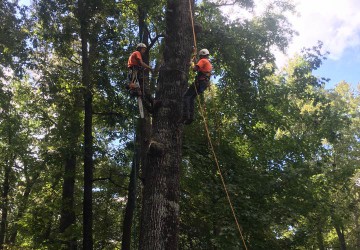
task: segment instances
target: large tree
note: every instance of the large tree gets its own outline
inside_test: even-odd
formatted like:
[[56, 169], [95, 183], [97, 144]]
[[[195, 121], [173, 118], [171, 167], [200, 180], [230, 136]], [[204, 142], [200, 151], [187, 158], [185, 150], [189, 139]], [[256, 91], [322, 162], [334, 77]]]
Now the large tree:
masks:
[[164, 63], [160, 71], [158, 83], [159, 89], [156, 97], [162, 100], [163, 105], [157, 113], [153, 115], [153, 119], [152, 136], [147, 154], [147, 159], [144, 176], [144, 184], [141, 228], [140, 239], [140, 249], [178, 249], [179, 215], [179, 185], [182, 139], [182, 128], [178, 121], [181, 115], [182, 99], [182, 95], [187, 85], [188, 77], [189, 64], [193, 43], [192, 31], [189, 1], [184, 0], [180, 1], [168, 0], [166, 8], [166, 31], [164, 56]]

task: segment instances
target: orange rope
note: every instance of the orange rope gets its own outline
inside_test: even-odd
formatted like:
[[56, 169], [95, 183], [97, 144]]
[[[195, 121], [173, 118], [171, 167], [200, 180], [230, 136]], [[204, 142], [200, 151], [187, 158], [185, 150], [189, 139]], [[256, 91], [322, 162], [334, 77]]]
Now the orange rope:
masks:
[[192, 28], [194, 43], [194, 44], [195, 50], [197, 45], [195, 30], [193, 16], [192, 9], [191, 0], [189, 0], [189, 5], [190, 13]]
[[[204, 125], [206, 132], [207, 136], [214, 159], [220, 176], [222, 184], [226, 194], [227, 199], [231, 209], [236, 225], [244, 246], [246, 250], [248, 250], [241, 228], [236, 216], [235, 210], [234, 208], [225, 183], [219, 164], [215, 150], [211, 139], [210, 134], [205, 116], [205, 112], [201, 103], [198, 92], [197, 91], [197, 87], [195, 83], [194, 85], [197, 96], [198, 103], [200, 108], [200, 112], [203, 119]], [[193, 16], [191, 5], [191, 0], [189, 0], [190, 12], [192, 26], [194, 41], [194, 46], [196, 49], [196, 38], [194, 25]]]
[[[246, 250], [248, 249], [245, 240], [239, 223], [237, 219], [235, 211], [226, 186], [221, 170], [219, 164], [213, 145], [205, 116], [205, 112], [201, 104], [199, 96], [197, 96], [198, 103], [200, 107], [201, 115], [203, 119], [204, 125], [207, 135], [207, 136], [210, 146], [216, 165], [220, 176], [225, 193], [233, 215], [236, 225], [244, 246]], [[195, 89], [197, 93], [196, 87], [195, 85]]]

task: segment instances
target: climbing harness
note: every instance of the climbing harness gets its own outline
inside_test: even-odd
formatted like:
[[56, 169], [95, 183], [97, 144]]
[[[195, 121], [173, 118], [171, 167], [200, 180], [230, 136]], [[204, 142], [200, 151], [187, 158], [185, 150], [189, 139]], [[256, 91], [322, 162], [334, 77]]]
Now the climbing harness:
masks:
[[[224, 178], [222, 174], [215, 150], [211, 139], [210, 134], [205, 115], [205, 112], [201, 103], [197, 88], [195, 86], [195, 90], [197, 95], [198, 104], [200, 108], [200, 112], [203, 119], [203, 121], [208, 140], [217, 168], [223, 187], [230, 207], [239, 233], [243, 244], [246, 250], [248, 250], [240, 225], [237, 219], [236, 213], [234, 208], [226, 186]], [[194, 42], [194, 46], [196, 49], [196, 38], [194, 24], [192, 9], [191, 4], [191, 0], [189, 0], [189, 5], [190, 13]]]

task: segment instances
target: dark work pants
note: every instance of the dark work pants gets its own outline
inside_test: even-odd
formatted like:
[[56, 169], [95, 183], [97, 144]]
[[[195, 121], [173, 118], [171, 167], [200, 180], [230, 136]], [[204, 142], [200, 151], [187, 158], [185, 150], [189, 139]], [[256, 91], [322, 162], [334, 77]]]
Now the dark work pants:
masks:
[[[206, 89], [208, 87], [209, 83], [208, 81], [199, 81], [194, 84], [191, 84], [185, 94], [183, 98], [183, 118], [190, 120], [194, 120], [194, 104], [196, 96], [203, 93]], [[197, 87], [195, 90], [195, 86]]]

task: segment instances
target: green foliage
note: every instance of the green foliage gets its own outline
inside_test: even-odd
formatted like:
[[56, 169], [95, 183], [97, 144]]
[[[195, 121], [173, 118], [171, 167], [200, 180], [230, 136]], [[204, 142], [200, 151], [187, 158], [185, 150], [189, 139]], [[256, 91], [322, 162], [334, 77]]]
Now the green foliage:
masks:
[[[238, 216], [250, 248], [259, 249], [297, 249], [303, 245], [305, 250], [319, 244], [316, 236], [319, 231], [323, 236], [325, 245], [335, 244], [325, 238], [328, 231], [331, 236], [333, 217], [342, 218], [341, 225], [350, 218], [342, 214], [337, 215], [335, 211], [348, 211], [344, 203], [334, 204], [332, 192], [339, 194], [339, 186], [333, 186], [338, 179], [344, 186], [344, 177], [350, 178], [353, 174], [354, 169], [349, 171], [343, 168], [337, 172], [343, 176], [328, 179], [326, 167], [331, 157], [331, 150], [323, 143], [326, 141], [335, 143], [341, 140], [341, 130], [349, 130], [349, 117], [344, 115], [348, 109], [341, 105], [341, 111], [333, 106], [334, 99], [329, 92], [323, 89], [322, 79], [318, 79], [311, 74], [318, 66], [321, 46], [305, 52], [304, 56], [295, 59], [283, 73], [275, 74], [268, 70], [268, 64], [258, 69], [259, 74], [255, 81], [249, 76], [247, 89], [253, 89], [253, 95], [242, 93], [236, 98], [237, 93], [227, 91], [226, 86], [221, 85], [205, 98], [208, 115], [212, 138], [216, 143], [216, 150], [222, 170]], [[211, 157], [204, 133], [199, 133], [202, 129], [200, 124], [194, 124], [187, 133], [184, 151], [185, 155], [183, 185], [184, 189], [182, 223], [184, 249], [210, 249], [221, 246], [227, 249], [236, 249], [241, 247], [235, 225], [217, 175], [215, 163]], [[193, 232], [194, 224], [203, 225]], [[231, 79], [227, 78], [227, 84], [231, 84]]]
[[[313, 73], [326, 57], [320, 43], [312, 48], [304, 50], [282, 70], [276, 70], [272, 48], [284, 50], [295, 33], [283, 14], [295, 10], [287, 1], [273, 1], [262, 15], [247, 19], [231, 20], [225, 17], [218, 8], [224, 1], [212, 2], [202, 1], [195, 9], [196, 22], [202, 25], [202, 32], [197, 34], [198, 47], [210, 49], [216, 80], [211, 90], [201, 97], [213, 142], [223, 176], [249, 249], [314, 249], [322, 246], [337, 248], [340, 241], [334, 226], [342, 228], [350, 250], [356, 249], [360, 242], [359, 205], [359, 93], [352, 91], [348, 83], [342, 82], [333, 90], [323, 89], [327, 79], [315, 77]], [[65, 240], [73, 237], [81, 246], [82, 216], [82, 135], [83, 126], [80, 42], [77, 2], [69, 0], [51, 1], [36, 1], [27, 9], [19, 10], [15, 3], [4, 1], [0, 4], [0, 61], [2, 69], [10, 67], [16, 74], [3, 78], [0, 90], [0, 170], [1, 195], [5, 193], [5, 170], [9, 170], [8, 216], [5, 243], [10, 249], [61, 249]], [[135, 101], [129, 98], [124, 90], [126, 79], [126, 62], [129, 54], [139, 39], [138, 18], [141, 8], [146, 11], [145, 23], [152, 38], [165, 35], [164, 12], [166, 1], [90, 1], [88, 12], [91, 19], [88, 25], [93, 54], [91, 60], [94, 103], [94, 217], [94, 249], [118, 249], [121, 243], [122, 223], [133, 151], [134, 123], [138, 113]], [[199, 114], [194, 124], [185, 128], [181, 185], [180, 249], [244, 249], [227, 201]], [[62, 187], [66, 159], [74, 153], [77, 159], [76, 164], [74, 203], [75, 223], [62, 234], [59, 233]], [[152, 64], [161, 64], [162, 39], [152, 44], [151, 54]], [[133, 235], [134, 246], [138, 245], [140, 217], [137, 209]], [[254, 1], [234, 1], [242, 8], [252, 8]], [[28, 75], [21, 79], [17, 78], [22, 68], [28, 70]], [[30, 51], [24, 50], [27, 42]], [[30, 61], [24, 62], [25, 54]]]
[[16, 75], [21, 76], [25, 67], [26, 57], [27, 57], [26, 42], [28, 32], [26, 13], [25, 15], [26, 9], [25, 7], [21, 8], [17, 5], [17, 2], [5, 0], [0, 2], [0, 70], [0, 78], [4, 77], [4, 69], [7, 68], [13, 70]]

